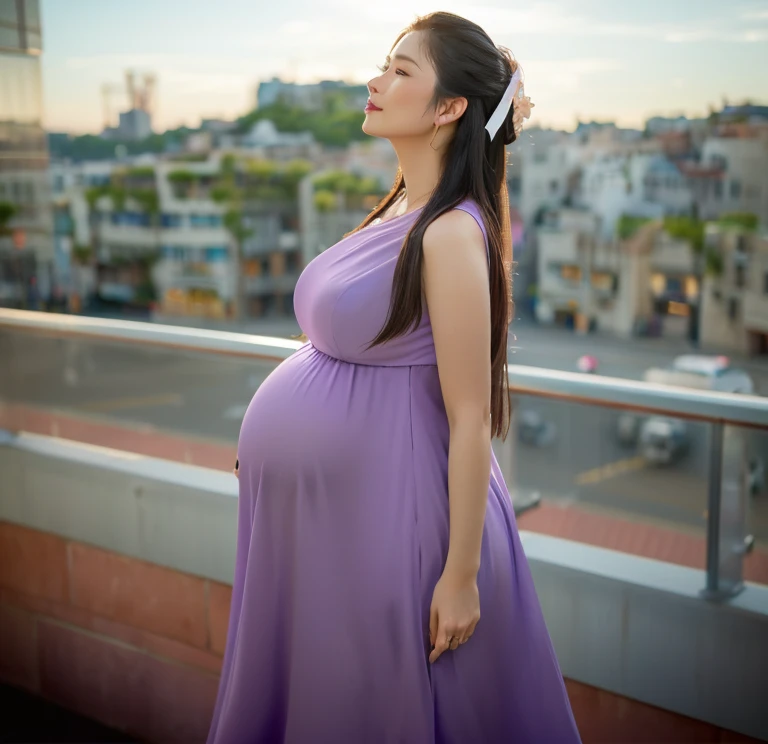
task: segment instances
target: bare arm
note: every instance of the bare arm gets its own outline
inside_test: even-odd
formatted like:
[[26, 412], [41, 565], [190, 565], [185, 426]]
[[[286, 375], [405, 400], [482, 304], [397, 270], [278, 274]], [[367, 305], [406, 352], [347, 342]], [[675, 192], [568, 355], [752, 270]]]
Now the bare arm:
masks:
[[[423, 242], [425, 293], [433, 331], [440, 382], [450, 429], [448, 472], [450, 523], [449, 549], [442, 579], [456, 587], [474, 586], [480, 563], [480, 553], [490, 474], [491, 450], [490, 391], [491, 372], [490, 351], [491, 318], [486, 251], [482, 232], [471, 215], [457, 210], [441, 216], [427, 228]], [[471, 634], [475, 625], [465, 626], [448, 627], [449, 633], [458, 631]]]

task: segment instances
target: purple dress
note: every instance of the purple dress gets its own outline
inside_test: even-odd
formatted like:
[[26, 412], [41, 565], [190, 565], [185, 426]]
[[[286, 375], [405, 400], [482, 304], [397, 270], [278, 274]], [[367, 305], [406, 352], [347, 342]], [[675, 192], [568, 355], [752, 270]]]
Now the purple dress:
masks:
[[[511, 499], [493, 455], [478, 583], [482, 616], [470, 641], [429, 664], [429, 608], [447, 554], [449, 537], [448, 462], [449, 429], [442, 397], [428, 312], [414, 332], [365, 352], [364, 347], [382, 327], [387, 313], [394, 269], [403, 240], [420, 209], [370, 226], [341, 240], [307, 265], [294, 292], [297, 319], [310, 340], [277, 367], [258, 388], [243, 419], [238, 448], [240, 466], [237, 550], [229, 631], [217, 703], [209, 737], [210, 744], [511, 744], [550, 744], [580, 741], [568, 698], [517, 531]], [[477, 206], [468, 200], [457, 207], [472, 214], [486, 234]]]

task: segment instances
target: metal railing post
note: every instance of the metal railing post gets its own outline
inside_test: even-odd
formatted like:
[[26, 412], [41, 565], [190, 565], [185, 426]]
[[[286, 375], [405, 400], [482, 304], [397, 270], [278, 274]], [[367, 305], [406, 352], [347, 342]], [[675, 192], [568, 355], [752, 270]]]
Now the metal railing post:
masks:
[[740, 428], [717, 422], [711, 424], [707, 522], [706, 569], [706, 583], [701, 595], [716, 602], [737, 595], [743, 588], [743, 561], [747, 548], [746, 531], [747, 489], [745, 444], [743, 432]]
[[714, 598], [718, 595], [719, 587], [720, 524], [722, 471], [724, 425], [720, 423], [713, 423], [710, 427], [710, 454], [708, 482], [707, 531], [706, 556], [706, 582], [704, 594], [709, 597]]

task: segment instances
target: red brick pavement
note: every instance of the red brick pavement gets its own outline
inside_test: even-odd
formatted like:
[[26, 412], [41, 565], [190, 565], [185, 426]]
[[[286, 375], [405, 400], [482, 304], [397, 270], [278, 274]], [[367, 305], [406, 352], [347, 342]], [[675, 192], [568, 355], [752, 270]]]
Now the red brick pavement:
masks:
[[179, 462], [217, 469], [231, 470], [234, 466], [236, 455], [236, 445], [203, 439], [160, 430], [150, 425], [132, 425], [119, 423], [94, 416], [84, 416], [53, 410], [0, 402], [0, 429], [26, 432], [56, 437]]
[[[660, 525], [603, 514], [576, 505], [562, 506], [544, 501], [539, 507], [523, 513], [518, 520], [519, 527], [526, 530], [577, 541], [626, 553], [699, 569], [705, 568], [706, 541], [704, 537]], [[744, 579], [768, 585], [768, 552], [758, 547], [744, 559]]]

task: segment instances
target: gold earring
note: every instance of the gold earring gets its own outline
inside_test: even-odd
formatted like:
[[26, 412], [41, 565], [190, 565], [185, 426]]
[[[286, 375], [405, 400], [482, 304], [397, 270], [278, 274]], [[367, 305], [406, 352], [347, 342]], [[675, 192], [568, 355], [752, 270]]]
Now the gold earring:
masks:
[[432, 143], [434, 142], [436, 136], [438, 131], [439, 131], [440, 125], [436, 125], [435, 131], [431, 140], [429, 144], [432, 149], [436, 151], [440, 149], [439, 148], [435, 148]]

